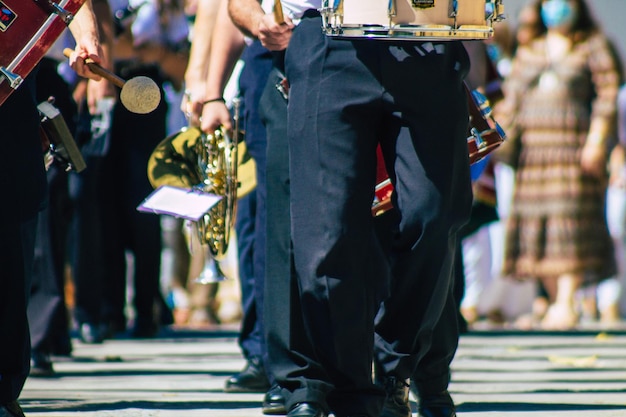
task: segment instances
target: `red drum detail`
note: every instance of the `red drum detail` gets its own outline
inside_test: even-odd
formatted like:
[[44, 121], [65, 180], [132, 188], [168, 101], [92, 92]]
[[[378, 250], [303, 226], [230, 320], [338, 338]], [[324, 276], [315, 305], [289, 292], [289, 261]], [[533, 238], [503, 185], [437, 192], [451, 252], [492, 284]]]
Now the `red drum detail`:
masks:
[[33, 69], [42, 58], [51, 46], [68, 26], [60, 14], [54, 13], [54, 9], [60, 9], [72, 15], [76, 13], [85, 1], [81, 0], [0, 0], [0, 68], [2, 72], [16, 77], [13, 85], [7, 76], [0, 74], [0, 106], [19, 85], [19, 78], [24, 79]]

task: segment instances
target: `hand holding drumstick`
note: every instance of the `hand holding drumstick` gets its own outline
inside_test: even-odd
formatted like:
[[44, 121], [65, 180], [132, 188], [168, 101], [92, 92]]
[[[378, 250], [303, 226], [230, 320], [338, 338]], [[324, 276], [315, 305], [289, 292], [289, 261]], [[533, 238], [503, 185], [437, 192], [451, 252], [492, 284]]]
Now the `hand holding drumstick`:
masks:
[[[160, 89], [153, 80], [148, 77], [142, 76], [135, 77], [127, 81], [99, 65], [94, 61], [89, 58], [85, 60], [85, 64], [89, 67], [90, 71], [108, 80], [121, 89], [120, 96], [120, 100], [124, 106], [133, 113], [142, 114], [150, 113], [158, 107], [161, 99]], [[65, 57], [70, 57], [73, 52], [70, 48], [65, 48], [64, 53]]]
[[289, 17], [284, 15], [281, 2], [280, 0], [275, 0], [273, 14], [268, 14], [264, 16], [259, 25], [258, 30], [258, 38], [261, 42], [263, 46], [272, 51], [278, 51], [286, 49], [292, 34], [293, 29], [295, 26]]

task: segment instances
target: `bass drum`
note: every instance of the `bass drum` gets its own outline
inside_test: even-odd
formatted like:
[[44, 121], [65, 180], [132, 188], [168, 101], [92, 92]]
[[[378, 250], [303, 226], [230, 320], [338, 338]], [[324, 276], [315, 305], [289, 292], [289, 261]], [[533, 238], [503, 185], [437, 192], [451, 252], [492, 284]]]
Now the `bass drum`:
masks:
[[[151, 185], [155, 188], [165, 185], [189, 189], [201, 183], [203, 179], [198, 166], [197, 144], [202, 135], [201, 129], [195, 127], [186, 127], [167, 137], [159, 143], [150, 156], [147, 167], [147, 174]], [[248, 152], [244, 140], [239, 140], [238, 145], [238, 160], [237, 177], [239, 184], [237, 191], [237, 199], [245, 196], [256, 188], [256, 165], [254, 160]], [[241, 138], [245, 135], [240, 132]]]

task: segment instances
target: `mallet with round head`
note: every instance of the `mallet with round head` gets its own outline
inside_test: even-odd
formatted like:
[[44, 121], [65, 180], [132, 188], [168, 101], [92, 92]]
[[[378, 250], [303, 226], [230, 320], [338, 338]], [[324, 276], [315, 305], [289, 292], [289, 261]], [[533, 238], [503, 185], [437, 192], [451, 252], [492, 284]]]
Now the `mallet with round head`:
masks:
[[[151, 78], [143, 76], [134, 77], [126, 81], [120, 77], [106, 69], [88, 58], [85, 62], [93, 73], [97, 74], [113, 83], [121, 89], [120, 94], [120, 99], [125, 108], [134, 113], [141, 114], [146, 114], [151, 112], [157, 108], [161, 99], [160, 89]], [[69, 57], [73, 51], [67, 47], [64, 51], [64, 56]]]

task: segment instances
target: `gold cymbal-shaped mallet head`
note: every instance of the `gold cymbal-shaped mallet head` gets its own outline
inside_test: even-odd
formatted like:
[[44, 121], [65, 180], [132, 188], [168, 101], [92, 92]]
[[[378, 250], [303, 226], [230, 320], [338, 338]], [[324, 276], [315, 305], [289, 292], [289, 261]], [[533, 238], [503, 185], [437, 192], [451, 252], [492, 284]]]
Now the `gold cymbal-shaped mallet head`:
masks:
[[[134, 113], [141, 114], [146, 114], [155, 110], [158, 106], [161, 100], [161, 93], [159, 88], [155, 82], [149, 77], [141, 76], [133, 77], [127, 81], [113, 73], [88, 58], [85, 62], [93, 73], [97, 74], [121, 88], [120, 95], [120, 100], [126, 109]], [[73, 51], [69, 47], [64, 50], [64, 56], [69, 57]]]

